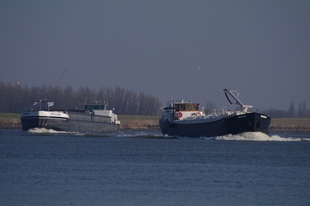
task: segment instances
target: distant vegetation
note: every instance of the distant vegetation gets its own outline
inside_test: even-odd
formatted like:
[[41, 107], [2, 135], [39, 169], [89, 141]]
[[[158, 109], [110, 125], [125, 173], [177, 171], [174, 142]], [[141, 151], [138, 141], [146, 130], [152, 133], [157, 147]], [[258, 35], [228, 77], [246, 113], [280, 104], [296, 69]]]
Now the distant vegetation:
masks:
[[[270, 109], [262, 111], [259, 111], [268, 115], [272, 118], [310, 118], [310, 108], [308, 109], [307, 110], [306, 103], [307, 102], [302, 102], [298, 104], [298, 108], [296, 110], [295, 105], [293, 100], [288, 107], [288, 110]], [[205, 111], [208, 114], [212, 113], [212, 112], [216, 106], [214, 103], [209, 101], [210, 102], [206, 102]]]
[[292, 101], [289, 106], [287, 111], [283, 110], [271, 109], [263, 112], [267, 114], [268, 114], [273, 118], [309, 118], [310, 116], [310, 109], [307, 109], [306, 104], [306, 102], [299, 102], [297, 110], [295, 107], [294, 101]]
[[17, 84], [7, 83], [7, 84], [0, 82], [0, 113], [19, 113], [33, 106], [34, 102], [43, 99], [54, 102], [53, 109], [64, 109], [80, 108], [83, 103], [106, 102], [109, 109], [115, 109], [115, 114], [128, 115], [159, 115], [161, 112], [160, 107], [162, 106], [160, 100], [151, 95], [147, 94], [141, 92], [137, 93], [121, 87], [109, 88], [103, 87], [96, 91], [87, 87], [81, 87], [78, 89], [73, 89], [70, 85], [64, 88], [56, 86], [45, 85], [43, 86], [34, 86], [30, 87]]
[[[53, 109], [65, 109], [80, 108], [83, 103], [106, 102], [110, 110], [114, 108], [115, 113], [121, 115], [147, 115], [160, 116], [162, 104], [159, 99], [151, 95], [140, 92], [139, 93], [120, 87], [101, 87], [100, 89], [96, 90], [91, 89], [87, 86], [74, 89], [70, 86], [64, 88], [57, 86], [44, 85], [42, 86], [34, 86], [30, 87], [17, 84], [0, 82], [0, 113], [19, 113], [33, 106], [34, 102], [39, 100], [46, 99], [54, 102]], [[310, 118], [310, 109], [307, 109], [305, 101], [298, 104], [297, 109], [293, 100], [289, 105], [287, 111], [284, 110], [272, 109], [261, 111], [269, 115], [273, 118]], [[205, 112], [209, 114], [217, 107], [213, 102], [206, 102], [205, 107]]]

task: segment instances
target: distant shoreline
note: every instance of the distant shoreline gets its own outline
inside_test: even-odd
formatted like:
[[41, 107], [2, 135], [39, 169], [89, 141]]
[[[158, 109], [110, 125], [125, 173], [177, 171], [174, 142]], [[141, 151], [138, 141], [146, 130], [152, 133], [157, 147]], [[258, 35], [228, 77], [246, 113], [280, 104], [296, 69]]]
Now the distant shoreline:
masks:
[[310, 118], [273, 118], [272, 120], [271, 118], [271, 123], [270, 132], [293, 132], [310, 133]]
[[[120, 130], [155, 130], [159, 129], [158, 121], [160, 117], [158, 116], [154, 116], [132, 115], [119, 115], [119, 119], [121, 122]], [[270, 132], [274, 133], [275, 132], [288, 132], [292, 133], [293, 132], [310, 133], [310, 118], [273, 118], [271, 121], [271, 125]], [[20, 121], [19, 114], [5, 113], [0, 113], [0, 129], [8, 129], [21, 130], [21, 125]]]

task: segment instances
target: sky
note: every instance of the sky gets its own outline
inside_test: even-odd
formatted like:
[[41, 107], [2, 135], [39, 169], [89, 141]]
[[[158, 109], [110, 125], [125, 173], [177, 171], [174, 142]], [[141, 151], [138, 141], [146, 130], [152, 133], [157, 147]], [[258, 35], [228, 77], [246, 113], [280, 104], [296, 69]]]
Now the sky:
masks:
[[35, 86], [48, 85], [65, 87], [70, 86], [77, 88], [87, 86], [93, 89], [99, 89], [103, 87], [123, 87], [129, 90], [153, 95], [165, 103], [172, 99], [182, 99], [201, 103], [212, 102], [220, 108], [228, 104], [222, 91], [225, 86], [239, 91], [241, 101], [245, 104], [249, 104], [259, 109], [276, 109], [287, 110], [293, 100], [296, 106], [301, 102], [306, 102], [308, 109], [310, 105], [310, 1], [306, 0], [153, 0], [30, 0], [0, 0], [0, 82], [18, 82], [22, 85]]

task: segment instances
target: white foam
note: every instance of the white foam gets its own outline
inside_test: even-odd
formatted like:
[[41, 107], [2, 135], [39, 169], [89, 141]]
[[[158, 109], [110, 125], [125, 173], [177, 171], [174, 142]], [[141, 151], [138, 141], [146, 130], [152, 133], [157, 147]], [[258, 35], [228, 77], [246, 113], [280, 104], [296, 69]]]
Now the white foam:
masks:
[[270, 136], [264, 133], [260, 132], [246, 132], [244, 133], [243, 133], [235, 135], [231, 135], [219, 136], [214, 139], [219, 140], [225, 140], [244, 141], [300, 141], [303, 139], [301, 138], [285, 137], [277, 136], [279, 135], [274, 135]]
[[34, 129], [29, 129], [28, 132], [33, 133], [50, 133], [55, 134], [59, 133], [63, 134], [64, 133], [68, 133], [65, 131], [57, 131], [52, 129], [40, 128], [32, 128]]

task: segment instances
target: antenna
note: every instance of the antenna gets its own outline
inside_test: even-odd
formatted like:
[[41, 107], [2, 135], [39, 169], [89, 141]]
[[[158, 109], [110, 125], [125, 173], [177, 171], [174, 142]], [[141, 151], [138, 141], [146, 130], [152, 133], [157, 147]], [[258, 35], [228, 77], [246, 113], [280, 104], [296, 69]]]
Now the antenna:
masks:
[[56, 86], [60, 86], [59, 85], [62, 79], [66, 73], [67, 72], [67, 68], [65, 68], [62, 74], [58, 80]]

